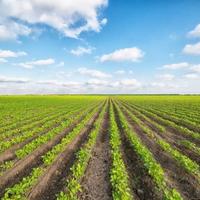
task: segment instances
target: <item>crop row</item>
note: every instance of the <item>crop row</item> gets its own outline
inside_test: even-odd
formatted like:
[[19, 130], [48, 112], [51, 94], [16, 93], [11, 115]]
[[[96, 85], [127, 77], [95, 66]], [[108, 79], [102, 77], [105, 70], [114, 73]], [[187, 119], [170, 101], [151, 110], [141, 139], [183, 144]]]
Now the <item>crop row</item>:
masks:
[[[60, 123], [64, 120], [68, 118], [73, 112], [69, 112], [69, 110], [67, 113], [63, 113], [58, 115], [54, 115], [50, 117], [47, 117], [47, 119], [43, 120], [43, 125], [39, 126], [41, 124], [36, 124], [38, 125], [34, 126], [32, 130], [29, 130], [29, 129], [20, 133], [14, 137], [5, 141], [1, 140], [0, 145], [0, 152], [2, 152], [9, 148], [10, 147], [15, 144], [17, 144], [27, 139], [32, 137], [33, 136], [43, 132], [54, 126], [55, 126]], [[46, 124], [45, 122], [46, 120]], [[32, 128], [32, 125], [31, 126]]]
[[[87, 112], [87, 114], [79, 124], [69, 133], [62, 139], [61, 143], [60, 143], [55, 146], [42, 157], [43, 162], [44, 164], [39, 167], [37, 167], [33, 169], [31, 174], [28, 176], [22, 179], [22, 181], [16, 184], [12, 187], [7, 189], [2, 200], [14, 199], [17, 200], [26, 199], [26, 195], [28, 191], [37, 181], [40, 176], [45, 173], [45, 169], [52, 164], [58, 155], [58, 154], [62, 152], [66, 149], [68, 144], [70, 144], [75, 137], [79, 134], [81, 129], [88, 123], [92, 116], [96, 113], [99, 108], [98, 106], [97, 108], [96, 108], [89, 112]], [[67, 124], [65, 124], [66, 128]]]
[[[58, 126], [63, 122], [61, 121], [67, 120], [71, 114], [76, 113], [81, 108], [74, 108], [75, 110], [70, 112], [70, 111], [61, 112], [61, 114], [57, 114], [49, 117], [46, 118], [48, 119], [44, 119], [43, 122], [44, 124], [40, 126], [33, 126], [35, 127], [31, 130], [28, 130], [23, 132], [15, 137], [13, 137], [9, 140], [3, 141], [3, 139], [0, 143], [0, 152], [2, 152], [4, 151], [13, 145], [22, 142], [27, 139], [33, 137], [33, 136], [43, 132], [47, 131], [51, 128]], [[45, 122], [46, 120], [46, 124]]]
[[76, 159], [73, 165], [70, 170], [70, 176], [68, 179], [64, 190], [60, 192], [57, 198], [57, 200], [74, 200], [78, 199], [78, 193], [81, 192], [81, 181], [84, 175], [89, 161], [92, 155], [92, 150], [96, 142], [97, 138], [98, 135], [101, 129], [101, 125], [103, 124], [103, 116], [105, 115], [105, 111], [107, 106], [106, 104], [102, 110], [99, 115], [98, 119], [95, 122], [92, 131], [90, 132], [88, 140], [84, 146], [78, 151], [76, 155]]
[[130, 106], [139, 111], [147, 116], [164, 125], [167, 127], [170, 127], [178, 131], [179, 133], [190, 136], [191, 137], [196, 139], [200, 139], [200, 134], [192, 131], [184, 127], [180, 126], [173, 122], [169, 120], [164, 119], [161, 117], [151, 112], [144, 109], [139, 108], [133, 105], [128, 104], [130, 105]]
[[[137, 111], [139, 110], [134, 109], [129, 106], [128, 109], [134, 112], [137, 116], [143, 120], [143, 119], [148, 122], [159, 130], [160, 133], [165, 134], [166, 132], [166, 127], [158, 123], [145, 115], [141, 112]], [[198, 147], [193, 143], [187, 140], [179, 140], [175, 142], [179, 143], [178, 144], [182, 145], [191, 150], [195, 152], [200, 155], [200, 148]], [[124, 104], [122, 104], [126, 107], [128, 105]], [[137, 123], [140, 124], [140, 122]]]
[[138, 137], [136, 133], [132, 130], [124, 115], [120, 109], [119, 108], [117, 104], [115, 104], [118, 113], [119, 119], [124, 131], [132, 146], [135, 152], [136, 152], [143, 162], [145, 167], [150, 175], [154, 181], [159, 191], [160, 190], [164, 195], [165, 199], [170, 200], [178, 200], [182, 199], [182, 198], [179, 193], [175, 189], [169, 188], [165, 174], [162, 168], [159, 163], [155, 160], [152, 154], [147, 147], [143, 145], [141, 141]]
[[169, 153], [178, 163], [190, 173], [193, 174], [199, 178], [200, 178], [200, 170], [199, 166], [196, 162], [191, 160], [191, 159], [184, 155], [179, 151], [175, 149], [168, 143], [164, 140], [159, 137], [149, 128], [138, 118], [133, 114], [127, 108], [123, 107], [123, 108], [126, 112], [131, 118], [135, 123], [139, 125], [145, 134], [146, 134], [154, 140], [157, 144], [161, 146], [163, 150]]
[[187, 119], [184, 119], [184, 115], [183, 113], [180, 115], [181, 117], [182, 118], [174, 116], [168, 112], [164, 112], [163, 110], [161, 111], [162, 110], [151, 109], [147, 109], [150, 111], [165, 119], [169, 120], [177, 124], [192, 130], [193, 131], [199, 131], [200, 133], [200, 127], [198, 123], [196, 123], [192, 122]]
[[2, 140], [8, 137], [17, 135], [25, 132], [30, 130], [30, 131], [36, 127], [40, 126], [51, 120], [63, 115], [72, 110], [77, 109], [83, 107], [81, 104], [76, 105], [78, 106], [69, 106], [63, 110], [63, 108], [61, 108], [52, 113], [48, 113], [46, 117], [42, 115], [39, 115], [37, 120], [34, 120], [29, 123], [24, 125], [21, 127], [17, 127], [16, 129], [5, 131], [1, 134], [0, 135], [0, 140]]
[[14, 129], [19, 129], [23, 131], [23, 128], [27, 126], [25, 125], [30, 125], [30, 123], [33, 124], [38, 121], [51, 115], [54, 113], [56, 114], [63, 110], [65, 110], [67, 108], [66, 105], [61, 107], [52, 109], [47, 109], [47, 108], [41, 111], [33, 116], [32, 112], [31, 114], [29, 113], [25, 115], [25, 119], [20, 119], [20, 122], [17, 118], [16, 121], [13, 121], [6, 125], [5, 123], [1, 122], [3, 126], [0, 129], [0, 135], [2, 138], [1, 134], [7, 132], [9, 132]]
[[110, 110], [110, 142], [111, 148], [112, 164], [111, 168], [110, 177], [112, 188], [112, 193], [113, 199], [118, 200], [122, 199], [126, 200], [130, 200], [133, 199], [129, 185], [129, 180], [125, 165], [122, 157], [121, 148], [121, 142], [119, 130], [116, 122], [113, 108], [113, 104], [112, 103]]

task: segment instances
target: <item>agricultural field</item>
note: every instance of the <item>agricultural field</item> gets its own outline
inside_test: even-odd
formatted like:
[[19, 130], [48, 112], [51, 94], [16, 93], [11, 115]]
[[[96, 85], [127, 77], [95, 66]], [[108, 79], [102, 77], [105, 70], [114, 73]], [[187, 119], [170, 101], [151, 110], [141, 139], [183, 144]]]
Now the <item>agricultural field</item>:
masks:
[[51, 96], [0, 96], [0, 199], [5, 200], [56, 200], [134, 200], [200, 200], [200, 96], [87, 96], [53, 95]]

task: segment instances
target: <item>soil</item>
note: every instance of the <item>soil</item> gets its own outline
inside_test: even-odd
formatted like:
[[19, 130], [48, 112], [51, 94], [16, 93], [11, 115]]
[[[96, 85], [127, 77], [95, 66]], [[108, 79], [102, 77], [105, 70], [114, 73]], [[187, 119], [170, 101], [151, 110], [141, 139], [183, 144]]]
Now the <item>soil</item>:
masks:
[[[170, 126], [165, 126], [160, 120], [155, 118], [151, 116], [147, 116], [147, 117], [156, 122], [159, 124], [164, 125], [167, 130], [170, 133], [174, 135], [174, 137], [176, 137], [186, 140], [188, 140], [194, 143], [198, 146], [200, 147], [200, 140], [192, 137], [192, 136], [185, 134], [182, 133], [178, 130], [177, 129]], [[126, 106], [128, 105], [130, 109], [131, 106], [131, 110], [133, 110], [135, 109], [140, 112], [142, 111], [138, 110], [137, 109], [135, 106], [134, 107], [130, 105], [126, 104]], [[143, 114], [145, 114], [144, 112]]]
[[61, 124], [59, 123], [55, 123], [53, 126], [37, 134], [30, 138], [29, 138], [18, 144], [16, 144], [12, 146], [4, 152], [0, 154], [0, 164], [4, 163], [3, 162], [12, 160], [16, 158], [15, 151], [22, 148], [24, 146], [38, 137], [45, 134], [46, 133], [52, 129], [57, 127]]
[[130, 181], [130, 184], [132, 189], [132, 193], [134, 193], [134, 199], [147, 200], [145, 199], [152, 200], [159, 200], [163, 199], [163, 196], [161, 192], [159, 192], [155, 184], [152, 179], [149, 175], [143, 163], [134, 150], [134, 149], [124, 133], [119, 120], [118, 115], [116, 110], [115, 109], [117, 123], [121, 133], [122, 149], [123, 158], [127, 169]]
[[28, 194], [28, 199], [33, 200], [52, 200], [56, 199], [56, 195], [60, 192], [64, 186], [65, 188], [66, 181], [66, 177], [68, 177], [70, 170], [71, 167], [76, 157], [75, 153], [76, 153], [87, 140], [89, 134], [93, 127], [94, 122], [95, 122], [99, 115], [100, 109], [99, 110], [90, 120], [86, 126], [82, 129], [78, 135], [70, 144], [66, 146], [66, 148], [63, 152], [59, 154], [55, 161], [54, 160], [53, 164], [48, 167], [44, 175], [40, 177], [37, 183]]
[[169, 186], [170, 186], [177, 189], [185, 200], [198, 199], [200, 195], [200, 186], [196, 178], [184, 170], [184, 168], [178, 165], [178, 163], [171, 157], [157, 144], [143, 132], [139, 126], [135, 124], [133, 124], [133, 122], [125, 112], [128, 121], [131, 125], [134, 131], [139, 137], [144, 144], [152, 153], [157, 162], [161, 165], [164, 170], [167, 177]]
[[90, 160], [84, 177], [81, 184], [82, 188], [82, 192], [78, 195], [81, 200], [108, 200], [112, 199], [112, 196], [110, 180], [109, 174], [111, 162], [110, 148], [109, 141], [109, 115], [108, 110], [104, 117], [103, 126], [102, 124], [102, 129], [97, 139], [97, 142], [93, 150], [92, 156]]
[[[182, 140], [184, 140], [184, 138], [183, 136], [178, 134], [174, 134], [171, 132], [167, 131], [163, 133], [160, 132], [154, 125], [147, 121], [142, 117], [140, 116], [131, 109], [131, 112], [137, 116], [142, 122], [152, 130], [153, 130], [157, 137], [159, 137], [163, 139], [173, 146], [174, 148], [178, 150], [183, 154], [184, 154], [188, 157], [194, 161], [198, 164], [200, 164], [200, 156], [196, 153], [191, 150], [186, 148], [179, 143]], [[126, 108], [130, 109], [127, 105]]]
[[10, 169], [5, 172], [0, 178], [0, 198], [4, 192], [6, 188], [12, 186], [23, 178], [23, 177], [28, 175], [31, 171], [33, 167], [36, 167], [42, 164], [42, 161], [41, 156], [47, 152], [51, 149], [62, 140], [62, 138], [66, 136], [70, 131], [72, 131], [75, 126], [82, 120], [83, 116], [80, 119], [75, 122], [69, 127], [64, 130], [64, 131], [57, 135], [51, 140], [39, 147], [34, 151], [30, 154], [24, 158], [20, 160]]

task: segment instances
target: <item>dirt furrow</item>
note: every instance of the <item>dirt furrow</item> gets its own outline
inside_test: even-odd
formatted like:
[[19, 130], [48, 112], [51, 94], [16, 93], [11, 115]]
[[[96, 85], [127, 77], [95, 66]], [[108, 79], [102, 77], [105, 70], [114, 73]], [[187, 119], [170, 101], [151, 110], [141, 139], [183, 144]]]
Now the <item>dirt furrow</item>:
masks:
[[108, 200], [112, 199], [112, 196], [110, 180], [109, 174], [111, 163], [110, 147], [109, 142], [109, 114], [108, 109], [105, 115], [102, 128], [99, 135], [97, 139], [97, 142], [93, 150], [91, 159], [90, 160], [85, 174], [81, 184], [82, 188], [82, 192], [79, 195], [80, 199], [83, 200]]
[[[166, 132], [162, 133], [152, 124], [144, 119], [144, 118], [140, 116], [135, 112], [131, 109], [131, 112], [137, 116], [142, 122], [152, 130], [153, 130], [156, 136], [161, 138], [163, 139], [173, 146], [182, 153], [184, 154], [199, 164], [200, 164], [200, 159], [199, 155], [191, 150], [187, 149], [183, 146], [180, 143], [180, 141], [184, 140], [184, 137], [181, 135], [174, 134], [170, 132], [167, 130]], [[130, 111], [130, 108], [127, 106], [124, 107], [128, 108]]]
[[[156, 117], [151, 116], [147, 116], [147, 117], [156, 122], [159, 124], [163, 125], [166, 128], [167, 132], [168, 132], [175, 137], [176, 141], [177, 139], [188, 140], [194, 143], [198, 146], [200, 147], [200, 140], [194, 138], [189, 135], [183, 134], [181, 132], [174, 128], [173, 127], [167, 126], [160, 121], [161, 120], [154, 118]], [[135, 109], [140, 112], [144, 114], [145, 116], [146, 114], [136, 108], [134, 108], [136, 107], [128, 104], [124, 104], [124, 103], [122, 104], [127, 106], [132, 108], [130, 109], [133, 110]]]
[[115, 110], [115, 111], [117, 123], [119, 127], [121, 135], [122, 147], [122, 151], [123, 157], [129, 176], [132, 190], [134, 194], [134, 199], [139, 200], [147, 200], [145, 199], [152, 200], [159, 200], [163, 199], [162, 197], [162, 193], [158, 191], [155, 184], [152, 179], [149, 175], [144, 165], [139, 157], [132, 147], [130, 142], [123, 131], [123, 129], [121, 126], [116, 109]]
[[55, 126], [48, 129], [30, 138], [29, 138], [22, 142], [18, 144], [16, 144], [11, 147], [4, 152], [0, 154], [0, 164], [1, 164], [6, 161], [12, 160], [16, 158], [15, 151], [22, 148], [24, 146], [38, 137], [46, 133], [52, 129], [52, 128], [56, 128], [57, 127], [55, 124]]
[[80, 134], [66, 147], [65, 151], [64, 151], [60, 154], [58, 156], [54, 163], [47, 168], [44, 175], [39, 178], [38, 182], [35, 186], [30, 192], [28, 196], [28, 200], [51, 200], [56, 199], [56, 195], [63, 187], [66, 181], [67, 174], [69, 173], [70, 168], [72, 165], [75, 158], [75, 154], [78, 150], [85, 142], [89, 133], [93, 127], [93, 125], [99, 114], [100, 113], [96, 113], [85, 127], [85, 128], [81, 130]]
[[3, 174], [0, 178], [0, 197], [1, 197], [7, 187], [9, 187], [13, 185], [19, 181], [24, 177], [22, 176], [27, 176], [31, 171], [33, 167], [39, 166], [42, 162], [42, 160], [41, 156], [47, 152], [51, 149], [62, 140], [62, 138], [66, 136], [70, 131], [72, 131], [75, 126], [82, 120], [84, 116], [83, 115], [80, 119], [75, 122], [69, 127], [67, 128], [62, 132], [57, 135], [51, 140], [38, 148], [30, 154], [24, 158], [20, 160], [10, 169]]
[[195, 177], [189, 174], [185, 171], [183, 167], [182, 167], [169, 155], [156, 143], [143, 132], [139, 126], [133, 123], [133, 122], [128, 115], [124, 112], [128, 121], [131, 125], [133, 129], [133, 130], [140, 138], [144, 144], [151, 151], [158, 163], [160, 163], [166, 174], [168, 178], [169, 185], [170, 185], [174, 188], [175, 188], [180, 192], [184, 199], [190, 200], [193, 199], [198, 199], [200, 195], [200, 187], [198, 182], [195, 178]]

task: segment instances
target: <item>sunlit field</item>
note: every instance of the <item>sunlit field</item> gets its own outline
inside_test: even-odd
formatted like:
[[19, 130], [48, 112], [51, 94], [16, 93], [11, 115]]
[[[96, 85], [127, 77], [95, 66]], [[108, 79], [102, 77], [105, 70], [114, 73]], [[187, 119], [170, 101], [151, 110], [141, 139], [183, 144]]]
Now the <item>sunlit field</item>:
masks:
[[71, 200], [80, 199], [102, 200], [121, 199], [125, 200], [138, 199], [158, 200], [165, 199], [169, 200], [194, 199], [199, 199], [200, 193], [200, 96], [116, 96], [64, 96], [55, 96], [0, 96], [0, 196], [2, 200], [11, 199], [15, 200], [30, 199], [38, 200], [43, 199]]

